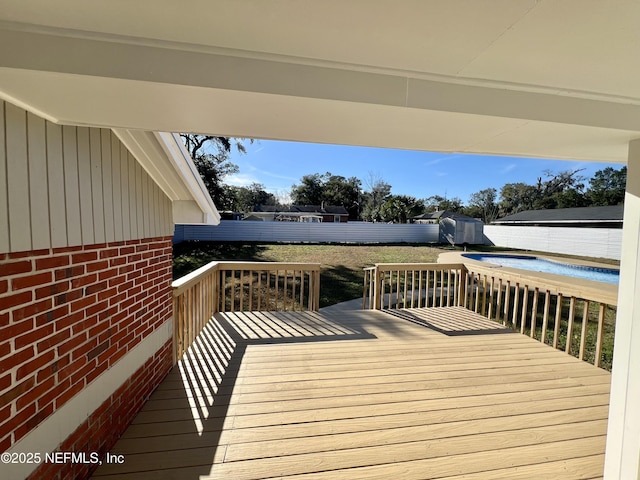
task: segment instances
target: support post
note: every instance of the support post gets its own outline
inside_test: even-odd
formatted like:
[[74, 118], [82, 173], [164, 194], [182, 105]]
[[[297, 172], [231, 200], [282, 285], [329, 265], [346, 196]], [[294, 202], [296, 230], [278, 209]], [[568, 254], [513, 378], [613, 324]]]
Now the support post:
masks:
[[605, 460], [605, 480], [640, 479], [640, 399], [640, 322], [640, 138], [630, 142], [628, 159], [627, 188], [625, 199], [621, 264], [613, 363], [610, 405]]

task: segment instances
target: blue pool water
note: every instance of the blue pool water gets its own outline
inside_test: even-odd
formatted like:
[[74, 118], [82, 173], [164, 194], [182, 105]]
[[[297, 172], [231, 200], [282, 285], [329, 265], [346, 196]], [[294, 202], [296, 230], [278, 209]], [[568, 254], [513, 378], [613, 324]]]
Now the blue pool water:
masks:
[[535, 257], [511, 255], [462, 254], [463, 256], [470, 259], [482, 261], [503, 266], [540, 272], [569, 276], [584, 279], [616, 284], [619, 282], [619, 271], [615, 269], [601, 268], [568, 264], [557, 262]]

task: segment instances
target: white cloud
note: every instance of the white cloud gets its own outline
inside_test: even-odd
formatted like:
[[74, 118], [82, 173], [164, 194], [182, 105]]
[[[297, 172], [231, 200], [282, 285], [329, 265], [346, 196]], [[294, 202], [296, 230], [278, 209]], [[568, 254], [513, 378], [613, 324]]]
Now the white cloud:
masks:
[[517, 166], [517, 164], [515, 163], [511, 163], [502, 168], [502, 169], [500, 172], [500, 173], [505, 174], [514, 170]]
[[461, 155], [455, 154], [446, 154], [448, 155], [441, 156], [434, 159], [432, 159], [424, 163], [425, 166], [430, 166], [438, 164], [444, 161], [448, 161], [461, 157]]
[[248, 186], [254, 183], [260, 183], [258, 179], [251, 175], [239, 173], [237, 174], [233, 174], [225, 177], [224, 182], [226, 184], [236, 186]]

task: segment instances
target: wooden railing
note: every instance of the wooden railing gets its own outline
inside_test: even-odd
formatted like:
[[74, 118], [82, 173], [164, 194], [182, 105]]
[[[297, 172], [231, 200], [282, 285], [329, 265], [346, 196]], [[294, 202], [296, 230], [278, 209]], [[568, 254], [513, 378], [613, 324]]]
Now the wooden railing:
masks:
[[268, 262], [211, 262], [172, 283], [174, 300], [174, 360], [180, 360], [184, 353], [193, 342], [208, 320], [217, 312], [293, 310], [319, 310], [320, 264]]
[[604, 289], [529, 276], [501, 268], [456, 264], [378, 264], [365, 269], [363, 308], [377, 309], [461, 306], [510, 327], [515, 330], [600, 367], [611, 369], [612, 341], [604, 342], [605, 336], [611, 340], [617, 297], [615, 290]]
[[435, 264], [384, 263], [363, 269], [365, 273], [363, 300], [363, 308], [376, 309], [399, 308], [412, 308], [461, 305], [462, 283], [465, 267], [461, 264]]

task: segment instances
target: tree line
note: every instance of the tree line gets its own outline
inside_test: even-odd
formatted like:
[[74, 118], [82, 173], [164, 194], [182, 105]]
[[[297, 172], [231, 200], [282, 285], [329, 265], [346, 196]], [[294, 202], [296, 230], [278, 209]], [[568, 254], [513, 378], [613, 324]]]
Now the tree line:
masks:
[[[370, 173], [364, 181], [355, 177], [348, 178], [328, 172], [304, 175], [297, 184], [293, 185], [289, 196], [292, 204], [301, 205], [334, 205], [343, 206], [349, 214], [349, 219], [376, 222], [406, 223], [412, 217], [437, 210], [447, 210], [482, 219], [486, 223], [505, 216], [528, 210], [613, 205], [622, 204], [625, 192], [627, 169], [625, 165], [619, 169], [609, 167], [598, 171], [589, 179], [581, 175], [582, 169], [570, 170], [559, 172], [546, 171], [531, 184], [521, 182], [504, 184], [500, 189], [486, 188], [472, 194], [466, 203], [458, 197], [447, 198], [436, 194], [422, 199], [409, 195], [391, 194], [392, 186], [379, 175]], [[240, 212], [249, 212], [262, 205], [278, 205], [282, 203], [260, 183], [254, 183], [245, 187], [224, 184], [224, 178], [238, 171], [238, 167], [230, 161], [230, 154], [234, 145], [240, 152], [244, 152], [243, 139], [197, 135], [181, 135], [212, 198], [218, 209]]]

